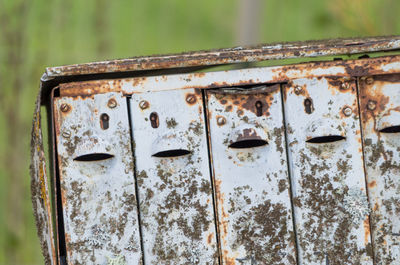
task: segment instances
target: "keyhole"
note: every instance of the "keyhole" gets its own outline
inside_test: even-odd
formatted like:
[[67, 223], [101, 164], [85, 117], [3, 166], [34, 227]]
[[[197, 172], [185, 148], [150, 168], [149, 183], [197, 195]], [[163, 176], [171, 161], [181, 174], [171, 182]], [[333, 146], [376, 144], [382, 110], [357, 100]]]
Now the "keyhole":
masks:
[[262, 109], [263, 105], [261, 101], [257, 101], [255, 104], [256, 110], [256, 114], [258, 117], [262, 116]]
[[109, 117], [106, 113], [102, 113], [104, 114], [101, 114], [100, 119], [100, 125], [103, 130], [105, 130], [109, 128]]
[[304, 103], [305, 111], [307, 114], [311, 114], [314, 110], [314, 109], [313, 105], [312, 100], [311, 98], [308, 98], [304, 100]]
[[150, 120], [152, 128], [158, 128], [159, 126], [159, 121], [158, 114], [156, 112], [152, 112], [150, 115]]

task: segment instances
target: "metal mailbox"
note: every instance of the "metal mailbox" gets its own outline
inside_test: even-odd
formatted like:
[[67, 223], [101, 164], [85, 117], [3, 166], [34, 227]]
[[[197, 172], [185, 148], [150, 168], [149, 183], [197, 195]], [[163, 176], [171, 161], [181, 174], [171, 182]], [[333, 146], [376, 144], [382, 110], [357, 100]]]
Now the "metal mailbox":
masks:
[[[400, 36], [374, 38], [333, 40], [266, 45], [163, 56], [146, 57], [49, 68], [43, 76], [33, 121], [31, 179], [32, 199], [38, 232], [46, 265], [83, 264], [117, 265], [134, 264], [252, 264], [325, 264], [400, 264], [400, 54]], [[361, 54], [357, 57], [284, 65], [235, 68], [222, 71], [211, 71], [213, 66], [236, 63], [246, 63], [280, 59], [340, 55]], [[42, 136], [41, 105], [46, 107], [49, 132], [47, 139]], [[389, 52], [384, 56], [373, 52]], [[45, 139], [50, 144], [44, 149]]]

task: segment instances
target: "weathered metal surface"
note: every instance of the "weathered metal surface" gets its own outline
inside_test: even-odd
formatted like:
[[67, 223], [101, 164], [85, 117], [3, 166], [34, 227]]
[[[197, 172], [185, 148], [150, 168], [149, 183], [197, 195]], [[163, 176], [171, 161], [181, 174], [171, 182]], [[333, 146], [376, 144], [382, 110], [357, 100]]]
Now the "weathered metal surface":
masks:
[[[141, 264], [141, 249], [135, 188], [133, 154], [132, 155], [127, 100], [119, 93], [110, 93], [86, 98], [63, 97], [55, 99], [55, 118], [60, 182], [61, 189], [67, 257], [68, 264], [116, 264], [112, 261], [119, 260], [121, 264]], [[116, 103], [115, 107], [110, 108], [110, 101]]]
[[33, 206], [33, 209], [37, 231], [40, 242], [45, 264], [48, 265], [56, 265], [56, 254], [54, 236], [54, 229], [52, 219], [49, 192], [48, 177], [46, 167], [45, 155], [43, 145], [43, 138], [41, 124], [41, 96], [39, 91], [36, 103], [31, 136], [31, 164], [30, 168], [31, 182], [31, 198]]
[[294, 80], [284, 87], [284, 105], [289, 153], [289, 161], [292, 186], [295, 222], [299, 260], [299, 264], [372, 264], [372, 249], [370, 240], [369, 211], [363, 165], [358, 105], [355, 81], [335, 78], [315, 78]]
[[375, 264], [400, 264], [400, 154], [400, 75], [384, 75], [378, 76], [364, 77], [359, 80], [361, 117], [362, 122], [364, 150], [364, 155], [368, 185], [368, 191], [371, 210], [372, 235], [374, 250]]
[[278, 84], [271, 87], [264, 86], [252, 89], [213, 90], [207, 91], [209, 124], [211, 149], [218, 213], [219, 234], [223, 264], [296, 264], [295, 243], [289, 189], [290, 182], [288, 177], [285, 144], [285, 136], [280, 88]]
[[237, 47], [226, 49], [193, 52], [160, 56], [140, 57], [117, 60], [65, 66], [55, 67], [50, 67], [46, 69], [47, 79], [64, 76], [81, 75], [149, 70], [160, 69], [183, 68], [195, 66], [216, 65], [235, 63], [254, 62], [267, 60], [324, 56], [343, 54], [347, 55], [361, 53], [396, 50], [400, 49], [400, 36], [390, 36], [388, 37], [377, 37], [346, 39], [326, 40], [269, 44], [264, 44], [256, 46], [244, 47]]
[[370, 75], [396, 73], [400, 68], [400, 56], [392, 56], [388, 57], [384, 57], [353, 60], [325, 61], [282, 66], [253, 68], [227, 71], [155, 76], [130, 78], [109, 80], [101, 80], [60, 84], [61, 92], [62, 96], [86, 96], [94, 94], [112, 92], [121, 92], [126, 95], [132, 94], [138, 92], [144, 92], [192, 88], [192, 87], [208, 89], [221, 87], [250, 85], [260, 83], [280, 83], [287, 82], [293, 79], [325, 77], [329, 76], [346, 77], [351, 76], [356, 77]]
[[135, 155], [143, 246], [145, 264], [217, 264], [217, 248], [212, 193], [201, 90], [189, 89], [187, 90], [175, 90], [159, 92], [133, 94], [130, 102], [132, 131], [135, 144]]

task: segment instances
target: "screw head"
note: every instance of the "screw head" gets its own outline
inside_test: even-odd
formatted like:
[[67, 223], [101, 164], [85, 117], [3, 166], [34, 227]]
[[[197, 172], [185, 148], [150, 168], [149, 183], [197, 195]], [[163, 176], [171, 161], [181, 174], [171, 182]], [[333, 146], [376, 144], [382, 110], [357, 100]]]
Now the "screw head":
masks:
[[149, 106], [149, 102], [145, 100], [143, 100], [139, 102], [139, 107], [143, 110], [148, 108]]
[[70, 131], [64, 131], [62, 134], [63, 137], [66, 138], [70, 138], [71, 134]]
[[192, 104], [196, 102], [196, 98], [193, 94], [189, 94], [186, 98], [186, 101], [190, 104]]
[[117, 101], [113, 98], [112, 98], [108, 101], [107, 106], [110, 108], [115, 108], [117, 105]]
[[350, 116], [352, 113], [352, 109], [349, 107], [347, 107], [343, 109], [343, 112], [345, 116]]
[[342, 82], [341, 85], [341, 89], [346, 90], [348, 90], [350, 88], [350, 84], [347, 82]]
[[367, 109], [373, 111], [371, 110], [375, 110], [376, 106], [376, 102], [372, 100], [369, 100], [367, 104]]
[[374, 80], [373, 77], [368, 77], [369, 78], [366, 78], [365, 82], [367, 82], [365, 83], [369, 85], [373, 84]]
[[60, 108], [62, 112], [68, 112], [70, 110], [70, 106], [68, 104], [64, 103], [62, 104], [61, 104]]
[[302, 92], [302, 90], [301, 86], [296, 86], [294, 89], [295, 94], [298, 95]]
[[226, 122], [226, 118], [222, 116], [219, 116], [217, 119], [217, 124], [220, 126], [224, 125]]

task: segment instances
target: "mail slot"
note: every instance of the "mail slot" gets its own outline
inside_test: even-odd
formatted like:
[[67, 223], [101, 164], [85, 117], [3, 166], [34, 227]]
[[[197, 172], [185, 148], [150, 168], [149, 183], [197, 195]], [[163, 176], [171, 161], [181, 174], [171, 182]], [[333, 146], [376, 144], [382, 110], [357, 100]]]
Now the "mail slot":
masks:
[[[266, 45], [171, 55], [147, 57], [48, 68], [42, 78], [33, 121], [31, 179], [32, 199], [39, 237], [46, 265], [85, 264], [217, 264], [222, 265], [263, 264], [383, 264], [398, 265], [400, 258], [400, 182], [399, 178], [400, 122], [400, 37], [391, 37], [334, 40]], [[312, 62], [266, 67], [256, 63], [274, 59], [312, 57], [317, 56], [331, 56]], [[48, 138], [42, 135], [41, 105], [47, 110]], [[346, 59], [348, 54], [360, 54], [358, 59]], [[222, 71], [211, 67], [222, 65], [229, 69]]]

